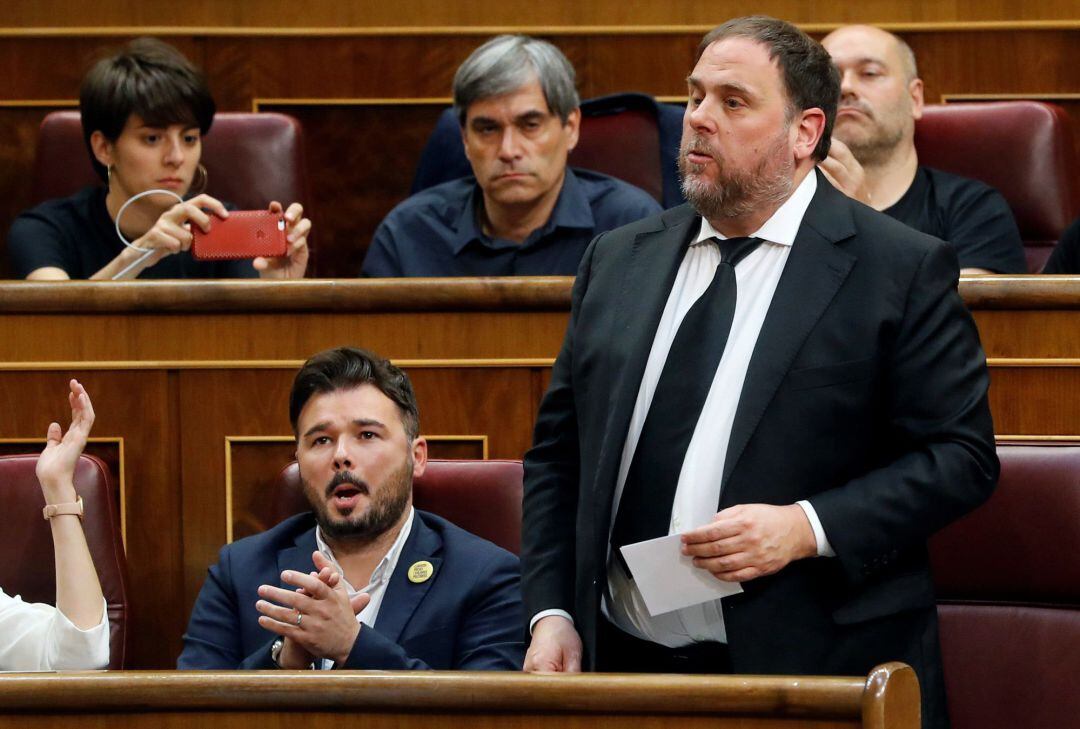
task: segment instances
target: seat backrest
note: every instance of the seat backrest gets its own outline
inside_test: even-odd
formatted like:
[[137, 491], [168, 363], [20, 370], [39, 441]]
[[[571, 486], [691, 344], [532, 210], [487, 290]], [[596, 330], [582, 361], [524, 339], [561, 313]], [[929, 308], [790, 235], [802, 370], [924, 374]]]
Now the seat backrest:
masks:
[[[610, 175], [643, 189], [666, 208], [684, 202], [679, 185], [675, 165], [681, 131], [682, 108], [659, 103], [651, 96], [635, 93], [621, 93], [583, 101], [581, 105], [582, 118], [578, 144], [569, 156], [568, 164]], [[440, 117], [421, 155], [411, 192], [415, 193], [428, 187], [472, 174], [461, 140], [461, 129], [453, 109], [447, 109]]]
[[[286, 205], [294, 201], [304, 202], [306, 214], [311, 217], [301, 126], [294, 117], [275, 113], [223, 113], [216, 114], [210, 130], [203, 140], [202, 162], [207, 169], [209, 180], [207, 192], [222, 200], [236, 204], [241, 209], [261, 209], [274, 199]], [[86, 186], [101, 183], [90, 162], [83, 138], [79, 111], [60, 111], [47, 114], [40, 127], [33, 173], [32, 192], [34, 203], [71, 194]]]
[[[54, 604], [56, 594], [54, 549], [49, 524], [41, 517], [45, 502], [35, 472], [38, 455], [0, 456], [0, 513], [4, 514], [5, 533], [0, 543], [0, 585], [9, 594], [19, 594], [24, 601]], [[130, 607], [127, 591], [127, 566], [121, 537], [113, 480], [106, 465], [94, 456], [82, 455], [75, 469], [74, 484], [77, 492], [83, 498], [85, 514], [83, 528], [107, 605], [110, 628], [110, 669], [124, 668], [127, 651]]]
[[[413, 497], [416, 508], [431, 512], [478, 536], [482, 537], [515, 554], [520, 552], [523, 481], [522, 462], [515, 460], [450, 460], [430, 459], [424, 474], [413, 481]], [[294, 514], [309, 510], [310, 506], [303, 494], [298, 465], [294, 462], [284, 468], [279, 475], [272, 494], [273, 508], [271, 523], [275, 524]]]
[[923, 118], [916, 123], [915, 142], [920, 164], [980, 180], [997, 189], [1007, 201], [1017, 222], [1024, 245], [1030, 272], [1041, 270], [1054, 246], [1078, 211], [1080, 191], [1076, 178], [1073, 141], [1067, 116], [1057, 105], [1031, 101], [1004, 101], [980, 103], [955, 103], [925, 106]]
[[937, 588], [942, 650], [950, 713], [954, 729], [1071, 726], [1080, 716], [1080, 694], [1076, 684], [1080, 663], [1080, 446], [998, 445], [1002, 469], [998, 487], [987, 503], [934, 536], [930, 543], [931, 559]]

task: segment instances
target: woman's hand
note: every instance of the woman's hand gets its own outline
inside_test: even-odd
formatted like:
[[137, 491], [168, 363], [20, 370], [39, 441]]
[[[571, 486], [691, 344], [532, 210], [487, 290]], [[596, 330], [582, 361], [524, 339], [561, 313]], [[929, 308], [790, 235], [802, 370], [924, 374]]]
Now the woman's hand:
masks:
[[[257, 257], [252, 263], [262, 278], [285, 279], [303, 278], [308, 261], [309, 253], [307, 238], [311, 228], [311, 221], [303, 216], [303, 208], [301, 204], [293, 202], [284, 213], [286, 225], [287, 256], [279, 258]], [[282, 207], [278, 201], [270, 202], [269, 209], [271, 213], [281, 213]]]
[[[153, 255], [149, 256], [137, 269], [130, 272], [129, 276], [133, 277], [146, 268], [154, 265], [166, 256], [190, 249], [193, 238], [190, 227], [195, 224], [204, 232], [209, 232], [211, 225], [211, 213], [222, 219], [228, 218], [229, 213], [221, 202], [205, 193], [191, 199], [174, 205], [163, 213], [147, 232], [132, 242], [136, 247], [155, 250]], [[136, 250], [126, 249], [125, 253], [131, 256], [132, 261], [145, 254]]]

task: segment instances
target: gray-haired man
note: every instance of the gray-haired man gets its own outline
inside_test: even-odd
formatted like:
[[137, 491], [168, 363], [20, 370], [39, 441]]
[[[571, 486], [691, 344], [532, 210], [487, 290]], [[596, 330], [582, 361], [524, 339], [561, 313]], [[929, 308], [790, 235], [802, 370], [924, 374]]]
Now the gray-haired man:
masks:
[[453, 82], [454, 107], [460, 121], [463, 142], [474, 176], [439, 185], [413, 196], [395, 208], [379, 226], [362, 268], [366, 276], [573, 275], [587, 244], [598, 234], [660, 211], [658, 203], [641, 189], [599, 173], [567, 168], [567, 157], [578, 141], [580, 114], [574, 69], [564, 55], [552, 44], [524, 36], [502, 35], [477, 48], [459, 68]]

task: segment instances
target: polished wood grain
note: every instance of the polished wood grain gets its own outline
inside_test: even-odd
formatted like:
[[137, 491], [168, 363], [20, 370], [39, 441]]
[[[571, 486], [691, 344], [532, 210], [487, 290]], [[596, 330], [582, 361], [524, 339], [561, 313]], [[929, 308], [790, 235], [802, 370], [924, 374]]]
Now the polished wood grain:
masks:
[[[733, 0], [681, 0], [669, 3], [628, 3], [617, 0], [593, 0], [588, 3], [560, 0], [539, 3], [528, 0], [479, 0], [475, 2], [449, 3], [438, 0], [415, 0], [406, 7], [381, 3], [343, 3], [332, 0], [311, 0], [301, 5], [285, 0], [234, 0], [228, 4], [199, 0], [178, 5], [122, 0], [101, 0], [90, 18], [77, 0], [11, 0], [6, 4], [3, 24], [13, 28], [39, 27], [136, 26], [181, 27], [188, 26], [286, 29], [291, 28], [408, 28], [420, 26], [468, 26], [522, 28], [533, 26], [572, 27], [586, 25], [625, 27], [657, 25], [715, 25], [724, 19], [749, 12], [746, 6]], [[760, 0], [752, 10], [801, 23], [899, 23], [1066, 20], [1076, 19], [1076, 5], [1069, 0], [1000, 0], [996, 2], [916, 0], [901, 0], [856, 4], [840, 0], [822, 0], [810, 4], [799, 0]]]
[[0, 727], [31, 725], [73, 710], [78, 714], [64, 717], [66, 726], [98, 726], [107, 720], [124, 726], [197, 725], [208, 720], [221, 727], [273, 726], [274, 714], [287, 712], [289, 726], [340, 726], [341, 715], [363, 716], [364, 726], [385, 727], [515, 726], [520, 727], [663, 727], [672, 725], [700, 727], [866, 727], [870, 729], [918, 729], [919, 692], [912, 668], [892, 662], [875, 668], [868, 677], [627, 675], [621, 674], [551, 675], [487, 672], [279, 672], [178, 673], [116, 672], [0, 676]]

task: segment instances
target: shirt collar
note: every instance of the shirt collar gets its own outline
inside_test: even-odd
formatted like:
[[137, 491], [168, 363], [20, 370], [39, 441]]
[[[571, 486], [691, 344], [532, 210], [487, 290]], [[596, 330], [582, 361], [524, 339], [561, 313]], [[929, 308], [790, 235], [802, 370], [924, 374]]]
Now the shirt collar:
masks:
[[[773, 243], [788, 246], [793, 244], [806, 211], [817, 189], [817, 171], [811, 170], [800, 183], [789, 197], [760, 228], [750, 236]], [[701, 229], [696, 239], [691, 245], [698, 245], [713, 238], [726, 239], [724, 235], [715, 230], [708, 220], [702, 217]]]
[[315, 534], [317, 547], [342, 576], [342, 582], [351, 596], [364, 592], [370, 592], [389, 580], [394, 571], [404, 545], [411, 531], [415, 515], [415, 509], [410, 505], [408, 516], [393, 544], [373, 571], [367, 586], [357, 589], [350, 585], [345, 579], [343, 570], [325, 541], [321, 532], [321, 527], [317, 526]]
[[[589, 200], [580, 182], [568, 166], [565, 171], [563, 184], [554, 208], [549, 218], [539, 230], [530, 235], [524, 244], [528, 244], [549, 234], [557, 228], [591, 229], [596, 226]], [[455, 256], [470, 243], [475, 240], [486, 242], [491, 239], [484, 235], [478, 223], [477, 212], [482, 205], [483, 194], [479, 185], [474, 183], [472, 189], [458, 218], [455, 227], [455, 234], [451, 242], [452, 251]]]

